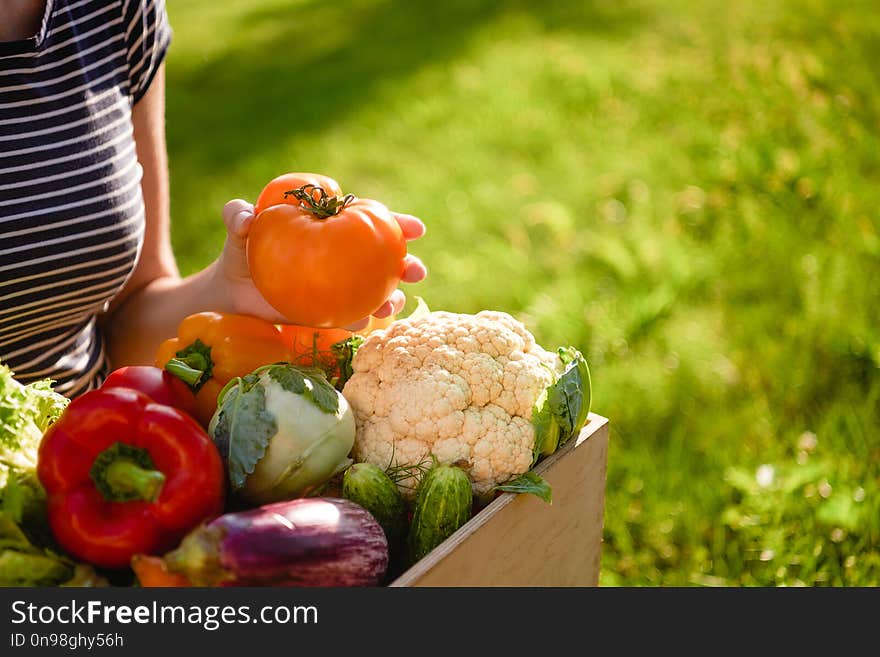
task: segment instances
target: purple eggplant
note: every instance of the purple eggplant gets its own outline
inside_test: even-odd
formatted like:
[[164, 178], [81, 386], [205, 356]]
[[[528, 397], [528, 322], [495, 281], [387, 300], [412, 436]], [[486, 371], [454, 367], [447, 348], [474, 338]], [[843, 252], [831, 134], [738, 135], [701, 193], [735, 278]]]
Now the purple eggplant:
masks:
[[164, 556], [168, 569], [186, 576], [195, 586], [283, 586], [322, 587], [367, 586], [380, 584], [388, 566], [388, 544], [383, 530], [371, 514], [360, 506], [345, 499], [315, 497], [279, 502], [245, 511], [225, 514], [191, 532], [175, 550]]

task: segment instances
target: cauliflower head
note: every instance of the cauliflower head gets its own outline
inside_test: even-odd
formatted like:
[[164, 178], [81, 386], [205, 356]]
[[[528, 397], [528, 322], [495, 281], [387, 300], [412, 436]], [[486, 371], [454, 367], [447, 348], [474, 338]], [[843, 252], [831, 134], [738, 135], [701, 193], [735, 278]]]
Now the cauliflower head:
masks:
[[[536, 435], [531, 416], [542, 394], [556, 381], [564, 365], [557, 354], [543, 349], [523, 324], [504, 312], [482, 311], [474, 315], [437, 311], [393, 322], [387, 329], [370, 333], [351, 360], [353, 373], [341, 391], [355, 411], [357, 429], [354, 454], [357, 461], [366, 461], [383, 468], [420, 464], [434, 457], [441, 462], [455, 464], [466, 471], [477, 495], [487, 494], [493, 487], [528, 471], [534, 462]], [[403, 494], [411, 498], [417, 479], [416, 474], [398, 482]]]

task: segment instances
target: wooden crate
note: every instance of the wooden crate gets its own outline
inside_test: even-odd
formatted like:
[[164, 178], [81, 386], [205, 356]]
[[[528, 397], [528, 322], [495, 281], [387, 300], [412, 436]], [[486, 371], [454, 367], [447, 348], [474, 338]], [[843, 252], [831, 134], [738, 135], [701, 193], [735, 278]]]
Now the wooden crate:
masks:
[[531, 495], [502, 494], [429, 554], [392, 582], [390, 586], [399, 587], [576, 586], [596, 586], [598, 582], [603, 525], [608, 436], [608, 419], [592, 413], [579, 436], [536, 466], [535, 470], [551, 484], [554, 502], [550, 505]]

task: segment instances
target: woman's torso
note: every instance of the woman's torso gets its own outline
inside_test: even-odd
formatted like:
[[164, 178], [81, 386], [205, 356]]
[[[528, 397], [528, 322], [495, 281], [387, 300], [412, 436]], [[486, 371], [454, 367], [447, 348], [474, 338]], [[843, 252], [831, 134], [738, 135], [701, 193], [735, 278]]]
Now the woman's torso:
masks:
[[144, 231], [144, 210], [140, 187], [141, 169], [137, 160], [131, 122], [130, 56], [132, 31], [143, 26], [127, 24], [122, 0], [48, 0], [44, 21], [35, 39], [0, 43], [0, 358], [24, 382], [46, 377], [54, 378], [58, 392], [72, 396], [98, 384], [107, 367], [97, 316], [128, 279], [137, 259]]

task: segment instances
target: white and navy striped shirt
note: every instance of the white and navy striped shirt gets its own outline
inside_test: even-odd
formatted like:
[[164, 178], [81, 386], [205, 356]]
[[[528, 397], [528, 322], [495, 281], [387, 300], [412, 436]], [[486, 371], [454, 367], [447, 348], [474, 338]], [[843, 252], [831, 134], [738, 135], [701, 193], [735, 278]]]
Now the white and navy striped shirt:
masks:
[[22, 383], [46, 377], [54, 379], [58, 391], [71, 397], [99, 385], [108, 369], [102, 337], [96, 319], [133, 271], [144, 237], [144, 209], [141, 188], [141, 168], [136, 156], [131, 117], [132, 106], [144, 95], [166, 52], [171, 37], [163, 0], [48, 0], [39, 33], [26, 41], [0, 42], [0, 360], [11, 368]]

